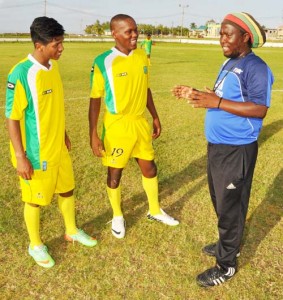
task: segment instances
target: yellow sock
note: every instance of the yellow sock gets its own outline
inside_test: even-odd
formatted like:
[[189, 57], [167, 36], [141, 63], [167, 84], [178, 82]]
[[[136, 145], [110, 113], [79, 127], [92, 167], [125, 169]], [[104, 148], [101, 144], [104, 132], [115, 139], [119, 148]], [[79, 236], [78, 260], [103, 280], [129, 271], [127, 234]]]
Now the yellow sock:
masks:
[[75, 200], [73, 195], [70, 197], [63, 197], [59, 195], [58, 198], [58, 205], [63, 217], [66, 229], [66, 234], [71, 235], [76, 234], [78, 231], [75, 220]]
[[40, 206], [36, 207], [32, 206], [27, 203], [25, 203], [24, 210], [24, 217], [26, 225], [30, 240], [30, 245], [33, 250], [33, 246], [38, 246], [42, 244], [39, 231], [40, 223]]
[[107, 185], [107, 192], [110, 202], [113, 211], [113, 215], [114, 217], [119, 216], [123, 216], [123, 214], [121, 208], [121, 189], [119, 185], [116, 189], [109, 188]]
[[149, 207], [150, 214], [153, 215], [159, 214], [161, 213], [158, 199], [158, 181], [157, 176], [153, 178], [147, 178], [143, 176], [142, 177], [142, 181], [143, 187], [146, 193], [148, 199]]

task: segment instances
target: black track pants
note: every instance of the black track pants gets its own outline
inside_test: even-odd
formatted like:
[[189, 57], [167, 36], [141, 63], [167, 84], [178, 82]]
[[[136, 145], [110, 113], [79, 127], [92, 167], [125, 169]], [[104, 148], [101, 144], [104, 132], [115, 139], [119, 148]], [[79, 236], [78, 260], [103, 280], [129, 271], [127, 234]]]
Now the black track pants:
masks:
[[249, 201], [253, 175], [257, 157], [258, 149], [258, 144], [255, 142], [251, 144], [238, 146], [208, 144], [208, 156], [207, 167], [208, 181], [211, 198], [218, 218], [218, 224], [219, 238], [216, 249], [216, 259], [218, 264], [224, 268], [235, 267], [236, 263], [236, 255], [239, 251], [244, 228]]

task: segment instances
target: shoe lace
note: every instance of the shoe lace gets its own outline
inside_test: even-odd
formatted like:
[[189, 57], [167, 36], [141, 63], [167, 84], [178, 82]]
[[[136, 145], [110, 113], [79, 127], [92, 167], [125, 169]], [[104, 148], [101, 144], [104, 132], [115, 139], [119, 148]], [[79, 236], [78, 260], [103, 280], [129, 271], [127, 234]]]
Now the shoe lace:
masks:
[[37, 252], [46, 252], [44, 253], [49, 252], [47, 250], [47, 246], [46, 246], [42, 244], [43, 245], [38, 246], [35, 248], [33, 249]]
[[82, 238], [86, 238], [87, 239], [88, 237], [86, 233], [81, 229], [78, 229], [78, 232], [76, 234], [72, 235], [71, 236], [73, 245], [77, 239], [78, 240]]
[[171, 220], [174, 220], [174, 218], [167, 214], [165, 211], [161, 210], [163, 215], [167, 218]]
[[[113, 217], [111, 220], [106, 223], [107, 224], [114, 222], [113, 221]], [[127, 220], [123, 219], [124, 224], [126, 227], [126, 221]]]
[[42, 250], [44, 253], [48, 253], [48, 251], [47, 246], [43, 245]]
[[90, 237], [81, 229], [79, 229], [77, 235], [79, 237], [86, 238]]

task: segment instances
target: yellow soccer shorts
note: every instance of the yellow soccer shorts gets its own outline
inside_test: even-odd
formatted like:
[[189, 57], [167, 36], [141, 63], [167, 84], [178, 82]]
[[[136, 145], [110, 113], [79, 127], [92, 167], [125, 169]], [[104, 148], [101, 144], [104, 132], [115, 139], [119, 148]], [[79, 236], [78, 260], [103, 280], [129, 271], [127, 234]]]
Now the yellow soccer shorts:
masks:
[[73, 169], [71, 159], [66, 147], [62, 151], [60, 162], [58, 166], [49, 167], [47, 161], [47, 167], [45, 171], [41, 170], [35, 170], [31, 180], [25, 180], [20, 177], [20, 185], [22, 192], [22, 200], [25, 202], [35, 204], [42, 206], [49, 205], [55, 193], [64, 193], [73, 190], [75, 186]]
[[105, 151], [104, 155], [102, 159], [103, 165], [115, 168], [124, 168], [131, 157], [137, 158], [150, 161], [154, 159], [154, 150], [152, 144], [152, 138], [151, 129], [146, 119], [142, 116], [128, 116], [114, 115], [106, 114], [104, 121], [104, 129], [103, 140]]

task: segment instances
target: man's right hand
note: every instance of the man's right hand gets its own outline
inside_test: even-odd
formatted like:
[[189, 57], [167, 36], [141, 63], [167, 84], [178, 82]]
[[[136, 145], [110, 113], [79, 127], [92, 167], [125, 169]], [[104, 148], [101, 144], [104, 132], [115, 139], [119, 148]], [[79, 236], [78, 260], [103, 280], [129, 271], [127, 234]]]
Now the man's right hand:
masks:
[[20, 156], [22, 157], [17, 157], [17, 175], [21, 177], [26, 180], [31, 180], [32, 176], [34, 172], [34, 170], [31, 163], [27, 157], [25, 156]]
[[94, 155], [98, 157], [103, 157], [104, 155], [104, 151], [105, 151], [102, 141], [97, 137], [93, 137], [91, 141], [91, 147]]

